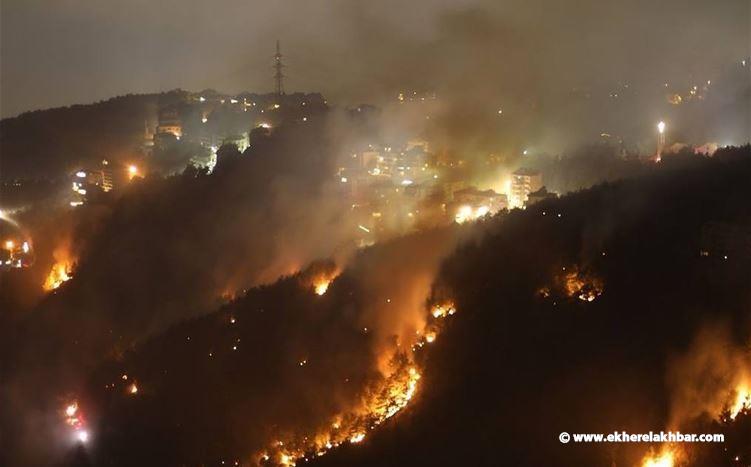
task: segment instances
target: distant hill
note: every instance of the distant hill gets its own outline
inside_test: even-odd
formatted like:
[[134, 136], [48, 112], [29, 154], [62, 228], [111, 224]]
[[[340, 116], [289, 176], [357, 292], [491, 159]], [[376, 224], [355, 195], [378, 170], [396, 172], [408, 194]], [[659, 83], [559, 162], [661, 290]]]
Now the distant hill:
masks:
[[98, 103], [35, 111], [0, 121], [0, 180], [54, 178], [87, 163], [95, 163], [104, 158], [117, 160], [136, 150], [143, 139], [145, 120], [155, 122], [159, 102], [179, 97], [180, 91], [172, 91], [168, 93], [118, 96]]

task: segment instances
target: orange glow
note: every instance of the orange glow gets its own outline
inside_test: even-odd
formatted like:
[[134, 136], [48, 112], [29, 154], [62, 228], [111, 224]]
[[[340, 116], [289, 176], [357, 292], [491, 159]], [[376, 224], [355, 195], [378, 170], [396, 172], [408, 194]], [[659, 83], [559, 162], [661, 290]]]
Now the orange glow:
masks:
[[67, 262], [59, 262], [54, 264], [44, 283], [43, 287], [45, 291], [51, 291], [57, 289], [65, 282], [71, 279], [72, 265]]
[[581, 271], [575, 266], [563, 276], [564, 288], [567, 296], [571, 297], [575, 297], [582, 301], [591, 302], [601, 295], [603, 291], [603, 282], [598, 278], [590, 274]]
[[449, 315], [453, 315], [456, 311], [454, 304], [451, 301], [446, 303], [438, 304], [433, 306], [431, 310], [431, 315], [435, 318], [443, 318]]
[[132, 164], [128, 166], [127, 171], [128, 169], [128, 174], [129, 180], [132, 180], [134, 177], [139, 176], [139, 171], [137, 166]]
[[[335, 414], [315, 432], [304, 435], [288, 435], [283, 438], [277, 438], [256, 454], [256, 458], [265, 462], [272, 460], [281, 465], [292, 466], [315, 457], [319, 457], [344, 444], [358, 444], [363, 442], [369, 432], [401, 412], [414, 398], [418, 390], [421, 374], [415, 363], [415, 352], [424, 344], [435, 340], [440, 330], [439, 323], [433, 321], [427, 329], [425, 323], [419, 325], [406, 341], [394, 348], [384, 349], [383, 364], [380, 370], [380, 377], [369, 382], [363, 389], [359, 401], [354, 405], [341, 412]], [[453, 302], [448, 301], [435, 304], [423, 310], [425, 318], [444, 318], [457, 312]], [[328, 285], [335, 275], [325, 276], [319, 272], [312, 281], [309, 277], [306, 283], [315, 289], [316, 279], [326, 278]], [[306, 364], [307, 360], [297, 361], [300, 366]]]
[[134, 395], [138, 393], [138, 387], [135, 382], [128, 386], [128, 393], [132, 395]]
[[365, 433], [357, 433], [350, 438], [350, 442], [354, 444], [357, 443], [361, 442], [365, 437]]
[[659, 454], [653, 454], [651, 453], [646, 456], [642, 462], [642, 467], [674, 467], [676, 460], [676, 456], [675, 452], [671, 449], [667, 448], [663, 448]]
[[331, 284], [340, 273], [340, 270], [334, 266], [329, 268], [321, 268], [317, 271], [310, 274], [307, 278], [303, 279], [303, 283], [308, 287], [311, 287], [316, 295], [322, 296], [327, 292]]
[[314, 284], [314, 290], [317, 295], [324, 295], [328, 289], [329, 286], [331, 281], [326, 279], [318, 279]]
[[730, 417], [732, 421], [740, 414], [742, 410], [747, 409], [751, 409], [751, 386], [745, 384], [741, 384], [735, 391], [735, 399], [733, 403], [730, 407]]

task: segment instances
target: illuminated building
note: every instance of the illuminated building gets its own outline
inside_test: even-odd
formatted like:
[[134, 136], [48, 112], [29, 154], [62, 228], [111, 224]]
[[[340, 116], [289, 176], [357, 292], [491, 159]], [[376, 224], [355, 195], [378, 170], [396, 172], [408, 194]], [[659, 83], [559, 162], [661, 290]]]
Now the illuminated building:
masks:
[[148, 121], [144, 121], [144, 137], [142, 145], [143, 152], [146, 154], [150, 154], [152, 152], [154, 144], [154, 135], [151, 131], [149, 127]]
[[80, 169], [72, 174], [71, 181], [72, 191], [75, 193], [74, 198], [69, 205], [76, 207], [84, 204], [88, 197], [95, 191], [109, 192], [114, 189], [115, 185], [113, 174], [108, 161], [104, 159], [100, 166], [94, 169]]
[[31, 266], [34, 261], [34, 255], [31, 244], [31, 240], [24, 236], [18, 227], [10, 222], [0, 219], [0, 269], [15, 268], [22, 268]]
[[176, 108], [172, 107], [168, 107], [159, 110], [159, 119], [154, 138], [155, 145], [159, 146], [177, 139], [178, 141], [181, 137], [183, 132], [182, 123]]
[[529, 194], [538, 191], [543, 187], [542, 174], [538, 171], [527, 168], [521, 168], [512, 173], [511, 188], [511, 198], [510, 200], [512, 207], [519, 207], [524, 206], [527, 201]]

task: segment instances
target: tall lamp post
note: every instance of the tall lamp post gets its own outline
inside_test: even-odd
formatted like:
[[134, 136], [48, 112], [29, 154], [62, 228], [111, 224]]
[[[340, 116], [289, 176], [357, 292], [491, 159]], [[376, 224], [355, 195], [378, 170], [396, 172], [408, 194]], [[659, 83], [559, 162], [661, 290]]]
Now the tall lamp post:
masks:
[[656, 158], [657, 163], [661, 160], [661, 156], [665, 146], [665, 139], [666, 125], [664, 121], [660, 121], [657, 125], [658, 133], [658, 140]]

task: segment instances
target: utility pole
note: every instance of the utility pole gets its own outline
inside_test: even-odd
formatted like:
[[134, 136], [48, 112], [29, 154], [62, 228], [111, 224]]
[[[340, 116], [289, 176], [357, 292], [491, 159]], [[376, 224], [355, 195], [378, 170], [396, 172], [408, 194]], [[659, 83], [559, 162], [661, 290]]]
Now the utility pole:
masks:
[[282, 62], [282, 58], [283, 56], [280, 51], [280, 43], [278, 39], [276, 42], [276, 53], [274, 56], [275, 62], [274, 66], [275, 72], [274, 76], [275, 84], [275, 92], [278, 97], [284, 95], [284, 88], [283, 81], [284, 77], [282, 70], [284, 66]]

